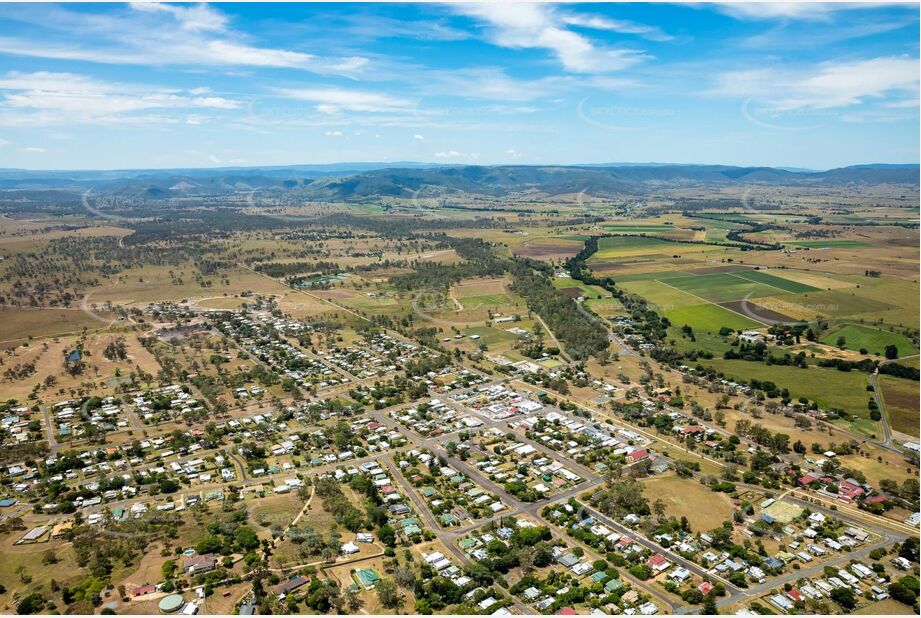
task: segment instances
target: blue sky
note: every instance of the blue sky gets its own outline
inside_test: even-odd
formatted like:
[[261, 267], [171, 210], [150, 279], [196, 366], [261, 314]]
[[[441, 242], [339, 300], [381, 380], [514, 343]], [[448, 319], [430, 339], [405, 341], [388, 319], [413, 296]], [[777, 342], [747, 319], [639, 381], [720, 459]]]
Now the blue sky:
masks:
[[918, 5], [809, 4], [492, 4], [206, 4], [0, 5], [0, 167], [51, 169], [253, 166], [350, 161], [425, 161], [467, 164], [641, 162], [717, 163], [825, 168], [868, 162], [917, 162], [919, 158], [919, 14]]

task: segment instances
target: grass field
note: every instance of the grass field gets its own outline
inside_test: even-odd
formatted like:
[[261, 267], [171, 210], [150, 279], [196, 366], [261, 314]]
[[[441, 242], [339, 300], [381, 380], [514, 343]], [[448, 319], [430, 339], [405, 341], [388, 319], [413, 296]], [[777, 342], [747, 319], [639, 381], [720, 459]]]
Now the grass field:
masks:
[[601, 299], [588, 299], [585, 304], [594, 312], [603, 317], [611, 317], [625, 314], [625, 310], [622, 304], [617, 299], [611, 298], [603, 298]]
[[584, 298], [610, 297], [610, 293], [603, 288], [596, 286], [586, 285], [580, 281], [567, 277], [553, 277], [551, 281], [554, 287], [558, 289], [573, 288], [578, 288], [582, 291]]
[[[467, 336], [476, 335], [480, 337], [479, 341], [483, 342], [490, 346], [502, 343], [508, 343], [513, 342], [517, 339], [517, 335], [498, 328], [482, 327], [471, 327], [464, 330], [463, 334]], [[502, 326], [513, 327], [512, 325], [504, 325]]]
[[452, 287], [452, 292], [453, 296], [459, 299], [478, 296], [500, 295], [505, 293], [506, 279], [480, 279], [466, 280]]
[[885, 600], [872, 603], [851, 613], [858, 615], [877, 615], [881, 616], [890, 615], [916, 615], [913, 608], [898, 602], [892, 599]]
[[589, 258], [588, 263], [601, 262], [617, 258], [634, 256], [669, 257], [680, 254], [706, 253], [726, 250], [725, 248], [713, 245], [671, 242], [657, 238], [642, 236], [618, 236], [614, 237], [604, 237], [599, 240], [599, 250]]
[[700, 362], [737, 380], [755, 379], [772, 381], [779, 386], [788, 388], [793, 398], [804, 397], [816, 401], [824, 408], [835, 407], [868, 421], [860, 427], [864, 430], [872, 432], [873, 423], [869, 422], [869, 411], [867, 406], [869, 377], [866, 373], [855, 371], [846, 372], [815, 367], [804, 369], [789, 366], [773, 365], [737, 360], [713, 359]]
[[919, 382], [885, 375], [880, 375], [878, 381], [885, 408], [893, 430], [915, 437], [919, 436], [919, 389]]
[[737, 330], [763, 327], [763, 325], [753, 320], [713, 304], [698, 305], [673, 309], [664, 315], [676, 326], [688, 325], [697, 330], [717, 332], [724, 326]]
[[837, 346], [837, 342], [840, 337], [845, 337], [844, 349], [853, 350], [865, 349], [871, 354], [883, 354], [886, 346], [891, 344], [896, 346], [900, 355], [907, 355], [916, 353], [918, 349], [913, 342], [903, 335], [856, 324], [847, 324], [831, 331], [820, 340], [824, 343]]
[[641, 296], [658, 312], [666, 312], [676, 308], [692, 306], [701, 304], [702, 299], [659, 281], [633, 281], [618, 286], [631, 293]]
[[878, 312], [894, 307], [890, 303], [867, 297], [865, 294], [858, 294], [859, 289], [849, 288], [850, 289], [827, 290], [782, 296], [778, 300], [801, 306], [813, 315], [817, 314], [832, 317], [843, 317], [865, 313]]
[[[0, 341], [19, 340], [25, 339], [30, 336], [39, 337], [51, 337], [64, 334], [80, 332], [84, 328], [94, 330], [106, 327], [108, 323], [95, 318], [88, 313], [77, 309], [5, 309], [0, 311]], [[110, 313], [96, 310], [95, 314], [108, 321], [114, 316]]]
[[[738, 276], [734, 273], [716, 273], [704, 275], [692, 275], [680, 278], [669, 279], [667, 284], [711, 302], [717, 303], [742, 299], [748, 297], [756, 297], [771, 296], [777, 294], [779, 290], [777, 287]], [[747, 271], [744, 276], [748, 276], [751, 271]]]
[[762, 271], [750, 270], [748, 271], [732, 273], [732, 276], [755, 282], [762, 283], [788, 292], [795, 293], [818, 291], [818, 288], [777, 276]]
[[[665, 502], [667, 515], [679, 518], [686, 515], [693, 531], [708, 531], [721, 525], [723, 521], [730, 520], [733, 508], [730, 499], [725, 494], [715, 493], [695, 480], [691, 479], [684, 479], [671, 475], [667, 475], [644, 480], [644, 495], [651, 504], [657, 499], [661, 499]], [[708, 508], [698, 508], [705, 503]]]

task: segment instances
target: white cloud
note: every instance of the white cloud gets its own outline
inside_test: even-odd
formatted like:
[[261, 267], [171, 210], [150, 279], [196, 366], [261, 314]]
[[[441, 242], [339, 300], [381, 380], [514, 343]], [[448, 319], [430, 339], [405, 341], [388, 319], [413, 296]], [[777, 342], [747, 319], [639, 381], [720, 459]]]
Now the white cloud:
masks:
[[54, 6], [39, 11], [31, 7], [10, 11], [5, 15], [8, 19], [26, 22], [39, 27], [59, 31], [60, 36], [42, 38], [9, 36], [0, 38], [0, 53], [33, 57], [76, 60], [112, 64], [130, 64], [151, 65], [275, 67], [301, 69], [321, 74], [353, 75], [367, 63], [367, 59], [357, 57], [329, 58], [295, 50], [264, 47], [251, 43], [246, 35], [232, 29], [228, 16], [205, 4], [186, 6], [167, 4], [137, 3], [132, 9], [104, 12], [74, 11]]
[[333, 131], [327, 131], [323, 134], [326, 136], [333, 137], [338, 137], [343, 135], [344, 134], [340, 131], [336, 130], [331, 130]]
[[[791, 2], [729, 2], [716, 5], [718, 10], [737, 19], [754, 21], [768, 20], [829, 21], [835, 13], [841, 11], [850, 11], [862, 9], [877, 8], [887, 3], [881, 2], [866, 3], [850, 2]], [[905, 6], [905, 3], [893, 3]]]
[[717, 85], [711, 92], [715, 94], [742, 97], [756, 97], [773, 110], [790, 110], [803, 108], [824, 109], [856, 105], [869, 100], [879, 100], [890, 96], [899, 99], [909, 96], [915, 100], [919, 86], [919, 63], [917, 58], [903, 57], [881, 57], [873, 59], [845, 62], [830, 62], [806, 69], [784, 68], [755, 69], [723, 73], [717, 77]]
[[675, 38], [663, 32], [660, 28], [623, 20], [616, 20], [598, 16], [573, 14], [569, 15], [564, 14], [563, 19], [566, 24], [574, 26], [619, 33], [637, 35], [655, 41], [668, 41]]
[[413, 139], [418, 141], [422, 141], [424, 140], [424, 136], [420, 134], [414, 134], [413, 137]]
[[336, 88], [307, 88], [303, 89], [276, 89], [279, 94], [292, 99], [314, 102], [316, 111], [328, 114], [336, 114], [344, 111], [374, 113], [380, 113], [410, 110], [414, 106], [412, 101], [391, 96], [367, 91], [351, 90]]
[[137, 121], [143, 119], [136, 113], [154, 110], [208, 109], [217, 110], [233, 110], [240, 107], [240, 102], [217, 96], [191, 96], [178, 90], [142, 85], [109, 83], [78, 74], [41, 71], [32, 73], [9, 72], [0, 77], [0, 124], [52, 124], [76, 122], [93, 123], [120, 121]]
[[505, 151], [506, 156], [507, 155], [513, 159], [519, 159], [523, 156], [522, 153], [514, 149], [509, 149]]
[[130, 5], [133, 9], [143, 12], [163, 12], [168, 13], [175, 17], [183, 29], [195, 31], [210, 31], [221, 32], [227, 28], [228, 22], [227, 17], [206, 4], [199, 4], [188, 6], [181, 6], [156, 2], [137, 2]]
[[[487, 33], [492, 43], [504, 47], [516, 49], [546, 49], [555, 54], [563, 67], [569, 71], [580, 73], [610, 72], [622, 69], [648, 58], [641, 51], [629, 49], [609, 49], [597, 47], [587, 38], [566, 27], [581, 19], [587, 23], [590, 19], [572, 15], [563, 15], [547, 4], [494, 3], [459, 5], [460, 12], [487, 23]], [[612, 22], [596, 22], [612, 26]]]
[[31, 146], [24, 148], [25, 151], [31, 153], [44, 153], [46, 149], [39, 147], [34, 146]]
[[437, 152], [433, 155], [437, 158], [455, 158], [464, 156], [463, 154], [457, 151], [453, 150]]

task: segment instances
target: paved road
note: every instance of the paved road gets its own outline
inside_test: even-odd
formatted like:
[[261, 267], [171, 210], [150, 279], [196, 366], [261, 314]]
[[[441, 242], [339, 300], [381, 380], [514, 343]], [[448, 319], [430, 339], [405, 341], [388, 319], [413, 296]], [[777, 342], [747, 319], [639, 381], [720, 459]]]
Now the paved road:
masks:
[[[873, 443], [883, 448], [900, 453], [902, 452], [893, 444], [892, 437], [891, 425], [878, 384], [878, 377], [879, 373], [878, 368], [870, 375], [870, 381], [873, 388], [874, 398], [881, 415], [880, 425], [882, 429], [883, 437], [883, 441], [873, 441]], [[911, 355], [892, 360], [888, 359], [881, 362], [880, 365], [914, 358], [919, 355]]]

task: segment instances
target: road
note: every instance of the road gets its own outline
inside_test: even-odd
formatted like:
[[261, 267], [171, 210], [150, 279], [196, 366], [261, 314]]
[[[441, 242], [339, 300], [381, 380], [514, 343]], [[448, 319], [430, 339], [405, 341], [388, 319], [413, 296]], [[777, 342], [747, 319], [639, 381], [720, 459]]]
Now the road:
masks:
[[[728, 594], [717, 603], [721, 608], [759, 596], [774, 588], [823, 571], [824, 567], [845, 563], [853, 559], [866, 559], [869, 553], [879, 547], [886, 547], [907, 537], [912, 531], [905, 525], [839, 504], [828, 506], [814, 502], [815, 497], [792, 489], [785, 497], [786, 500], [805, 508], [869, 529], [882, 539], [852, 552], [846, 552], [810, 567], [804, 567], [770, 579], [764, 584], [742, 589], [696, 563], [680, 556], [587, 505], [585, 509], [593, 518], [624, 535], [629, 536], [651, 551], [662, 554], [674, 564], [682, 566], [699, 577], [722, 582]], [[396, 424], [396, 429], [409, 440], [444, 458], [450, 465], [487, 490], [499, 496], [501, 500], [512, 508], [512, 514], [528, 515], [554, 531], [557, 527], [546, 520], [539, 514], [547, 505], [560, 503], [600, 485], [603, 481], [599, 475], [577, 464], [560, 453], [556, 453], [567, 466], [579, 472], [587, 482], [544, 500], [533, 503], [524, 503], [505, 491], [503, 487], [491, 481], [476, 468], [449, 454], [444, 446], [450, 434], [427, 439], [413, 434], [406, 428]], [[474, 526], [443, 531], [432, 518], [429, 524], [445, 545], [450, 547], [455, 554], [454, 542]], [[529, 442], [518, 429], [486, 420], [483, 429], [497, 428], [516, 434], [516, 441]], [[407, 485], [403, 485], [421, 514], [427, 511], [424, 504]], [[448, 397], [443, 399], [456, 409], [468, 414], [475, 413]], [[738, 487], [763, 492], [763, 487], [737, 483]], [[673, 607], [674, 613], [685, 613], [695, 609], [688, 607]], [[399, 470], [392, 468], [395, 476], [400, 477]]]
[[[892, 439], [891, 423], [888, 416], [880, 390], [878, 382], [878, 377], [879, 373], [877, 368], [874, 372], [870, 374], [870, 381], [873, 388], [874, 399], [881, 415], [880, 424], [883, 435], [883, 441], [873, 441], [873, 443], [883, 448], [900, 453], [903, 452], [893, 444]], [[881, 362], [880, 365], [907, 359], [915, 358], [919, 355], [912, 355], [893, 359], [888, 359]]]
[[49, 412], [49, 405], [45, 404], [40, 405], [44, 419], [45, 431], [49, 445], [49, 452], [50, 456], [56, 456], [59, 446], [54, 434], [54, 427]]

